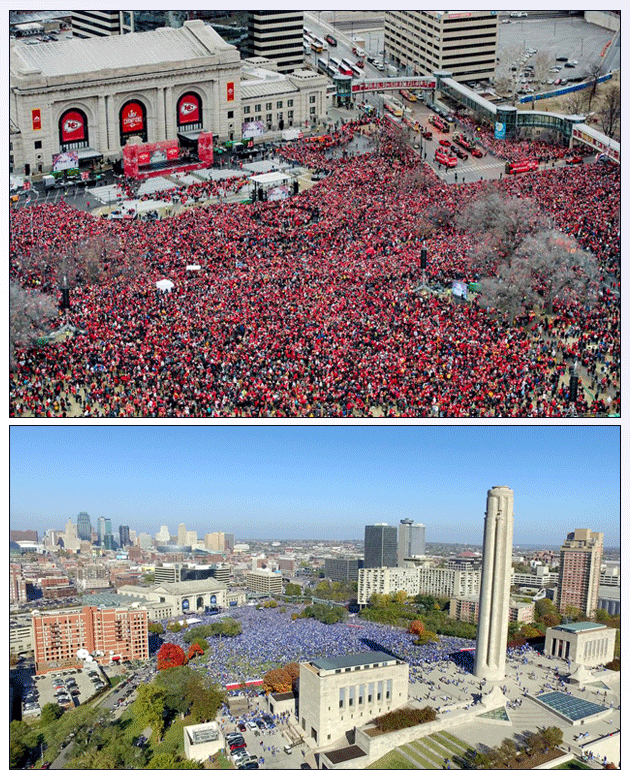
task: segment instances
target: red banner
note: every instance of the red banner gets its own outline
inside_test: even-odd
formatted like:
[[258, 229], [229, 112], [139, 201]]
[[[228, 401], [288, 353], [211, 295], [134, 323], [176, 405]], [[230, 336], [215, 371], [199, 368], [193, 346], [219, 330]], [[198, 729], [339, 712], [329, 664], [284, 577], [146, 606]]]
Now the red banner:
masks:
[[234, 101], [235, 97], [235, 95], [234, 82], [228, 82], [227, 85], [227, 101], [230, 102]]
[[199, 134], [198, 143], [198, 156], [200, 161], [208, 166], [212, 164], [213, 160], [213, 140], [211, 132], [203, 132]]
[[137, 102], [131, 102], [124, 106], [121, 113], [122, 129], [122, 133], [140, 132], [144, 130], [143, 108], [141, 104]]
[[186, 94], [179, 100], [178, 119], [178, 126], [182, 125], [201, 122], [200, 113], [199, 98], [194, 94]]
[[41, 130], [41, 113], [40, 109], [32, 109], [32, 128], [34, 131]]
[[61, 137], [62, 143], [85, 140], [85, 125], [83, 115], [75, 110], [69, 110], [63, 115], [61, 123]]

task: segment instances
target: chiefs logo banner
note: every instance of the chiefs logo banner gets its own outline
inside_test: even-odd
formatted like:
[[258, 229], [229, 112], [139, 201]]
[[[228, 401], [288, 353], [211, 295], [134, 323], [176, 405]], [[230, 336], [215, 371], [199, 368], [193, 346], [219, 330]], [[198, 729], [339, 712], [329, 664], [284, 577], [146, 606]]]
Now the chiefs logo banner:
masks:
[[138, 102], [133, 102], [128, 104], [123, 108], [121, 117], [123, 133], [140, 132], [144, 129], [143, 110], [142, 106]]
[[179, 103], [178, 120], [178, 124], [182, 125], [200, 122], [200, 111], [199, 100], [197, 96], [193, 94], [188, 94], [183, 96]]
[[85, 128], [83, 116], [78, 111], [70, 110], [64, 114], [61, 124], [62, 143], [85, 140]]
[[32, 128], [34, 131], [41, 130], [41, 113], [40, 109], [32, 109]]
[[227, 101], [229, 102], [234, 101], [235, 97], [235, 95], [234, 82], [228, 82], [227, 85]]

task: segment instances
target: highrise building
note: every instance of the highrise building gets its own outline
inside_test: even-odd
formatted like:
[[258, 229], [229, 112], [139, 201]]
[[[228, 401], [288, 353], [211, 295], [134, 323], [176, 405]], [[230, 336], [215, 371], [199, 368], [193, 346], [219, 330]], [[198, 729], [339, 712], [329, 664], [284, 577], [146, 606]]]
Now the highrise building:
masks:
[[97, 523], [96, 529], [97, 533], [97, 544], [102, 547], [104, 543], [104, 539], [106, 532], [106, 519], [102, 516], [98, 518]]
[[401, 67], [405, 68], [410, 75], [429, 75], [437, 71], [448, 71], [457, 81], [466, 81], [493, 78], [495, 70], [498, 34], [497, 12], [487, 11], [386, 11], [384, 23], [384, 40], [386, 57], [391, 58]]
[[187, 531], [187, 538], [186, 545], [192, 547], [196, 547], [198, 542], [197, 539], [197, 531]]
[[230, 533], [224, 533], [224, 550], [233, 550], [235, 543], [235, 538], [234, 534]]
[[290, 10], [282, 11], [248, 11], [248, 28], [247, 51], [248, 57], [264, 57], [277, 63], [278, 72], [283, 73], [291, 72], [302, 67], [304, 63], [303, 38], [304, 24], [304, 11]]
[[225, 548], [225, 536], [223, 532], [215, 532], [211, 533], [206, 533], [204, 539], [204, 545], [206, 549], [219, 552], [223, 552]]
[[397, 567], [397, 528], [384, 523], [380, 524], [369, 525], [365, 527], [364, 550], [364, 568]]
[[358, 570], [363, 566], [363, 560], [355, 557], [345, 557], [341, 558], [328, 558], [324, 559], [324, 570], [325, 578], [335, 581], [343, 582], [352, 581], [357, 581], [358, 577]]
[[558, 581], [557, 603], [561, 612], [568, 606], [576, 607], [590, 617], [594, 615], [597, 605], [599, 591], [601, 563], [603, 552], [603, 533], [593, 532], [589, 529], [578, 529], [568, 534], [560, 552], [560, 567]]
[[511, 571], [512, 565], [513, 518], [514, 495], [512, 490], [505, 486], [497, 486], [488, 491], [484, 531], [483, 556], [474, 673], [478, 678], [484, 678], [490, 682], [501, 682], [505, 676], [505, 664], [507, 644], [507, 631], [509, 619]]
[[184, 523], [180, 523], [178, 527], [177, 542], [177, 546], [188, 546], [188, 535], [186, 527]]
[[170, 533], [167, 525], [161, 525], [160, 530], [155, 536], [155, 540], [158, 545], [162, 544], [166, 545], [170, 543]]
[[426, 555], [426, 546], [425, 539], [426, 527], [422, 524], [415, 524], [408, 518], [400, 520], [400, 525], [398, 529], [398, 566], [402, 567], [413, 564], [407, 563], [404, 560]]
[[72, 29], [74, 37], [85, 38], [118, 35], [134, 31], [133, 16], [134, 11], [111, 11], [88, 10], [84, 11], [72, 11]]
[[77, 535], [80, 540], [92, 541], [91, 540], [92, 531], [90, 518], [89, 514], [85, 512], [80, 512], [77, 517]]
[[121, 547], [128, 546], [130, 545], [130, 530], [128, 526], [121, 525], [119, 528], [119, 542]]

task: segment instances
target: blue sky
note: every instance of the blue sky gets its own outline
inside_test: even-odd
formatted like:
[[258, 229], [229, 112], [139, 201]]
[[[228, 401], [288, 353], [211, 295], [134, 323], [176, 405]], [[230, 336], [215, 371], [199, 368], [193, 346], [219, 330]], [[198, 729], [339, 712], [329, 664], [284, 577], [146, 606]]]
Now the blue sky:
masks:
[[68, 518], [87, 510], [93, 521], [101, 515], [112, 519], [115, 530], [121, 524], [154, 535], [164, 522], [174, 535], [180, 522], [201, 534], [222, 530], [243, 538], [362, 539], [365, 525], [380, 521], [395, 524], [405, 517], [426, 525], [427, 542], [482, 543], [486, 490], [495, 485], [508, 485], [515, 491], [515, 544], [561, 545], [568, 531], [581, 526], [604, 532], [605, 546], [620, 544], [620, 444], [618, 427], [585, 425], [245, 425], [83, 425], [11, 425], [11, 528], [19, 529], [62, 528]]

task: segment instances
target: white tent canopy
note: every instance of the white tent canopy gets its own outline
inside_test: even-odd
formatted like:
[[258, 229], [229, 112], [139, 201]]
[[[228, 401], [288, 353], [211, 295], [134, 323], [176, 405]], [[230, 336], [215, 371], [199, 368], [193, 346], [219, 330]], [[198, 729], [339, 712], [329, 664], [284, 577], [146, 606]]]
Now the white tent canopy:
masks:
[[291, 176], [289, 176], [280, 172], [271, 172], [250, 177], [250, 181], [254, 182], [260, 185], [267, 186], [277, 185], [291, 181]]
[[186, 265], [186, 270], [189, 271], [197, 271], [201, 269], [201, 266], [199, 265], [194, 264], [190, 265]]
[[174, 282], [168, 279], [162, 279], [156, 283], [156, 288], [163, 292], [170, 292], [174, 286]]

